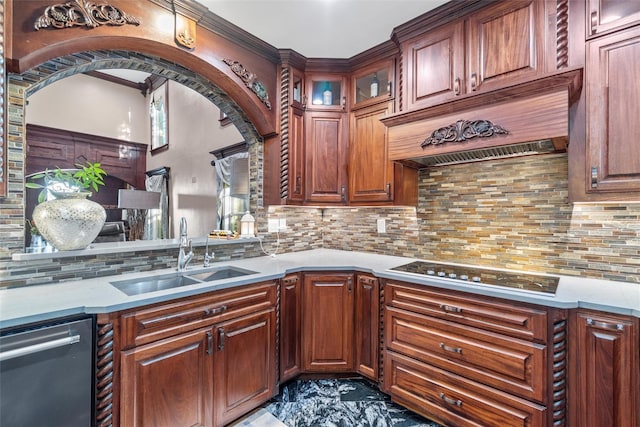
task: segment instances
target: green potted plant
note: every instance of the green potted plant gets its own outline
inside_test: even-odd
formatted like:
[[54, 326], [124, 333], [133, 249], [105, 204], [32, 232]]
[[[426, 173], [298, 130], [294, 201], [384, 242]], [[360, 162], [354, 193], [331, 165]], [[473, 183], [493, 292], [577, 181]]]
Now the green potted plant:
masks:
[[101, 167], [100, 163], [88, 162], [84, 165], [77, 164], [78, 169], [70, 170], [58, 168], [33, 175], [31, 181], [43, 179], [43, 183], [28, 182], [25, 187], [35, 189], [41, 189], [38, 199], [39, 204], [35, 208], [33, 214], [33, 220], [38, 224], [38, 228], [43, 237], [58, 250], [73, 250], [86, 248], [95, 238], [99, 233], [106, 219], [106, 212], [101, 205], [87, 199], [91, 194], [91, 190], [97, 192], [101, 186], [105, 185], [104, 180], [107, 174]]
[[[86, 190], [91, 190], [98, 192], [100, 186], [105, 186], [104, 179], [107, 175], [102, 168], [100, 163], [87, 162], [86, 165], [76, 164], [77, 169], [65, 169], [57, 168], [53, 170], [46, 169], [44, 172], [32, 175], [30, 180], [44, 180], [43, 184], [35, 182], [26, 182], [25, 187], [35, 189], [42, 189], [38, 196], [38, 202], [41, 203], [46, 200], [48, 191], [59, 194], [64, 193], [78, 193], [87, 192]], [[92, 194], [88, 192], [88, 195]]]

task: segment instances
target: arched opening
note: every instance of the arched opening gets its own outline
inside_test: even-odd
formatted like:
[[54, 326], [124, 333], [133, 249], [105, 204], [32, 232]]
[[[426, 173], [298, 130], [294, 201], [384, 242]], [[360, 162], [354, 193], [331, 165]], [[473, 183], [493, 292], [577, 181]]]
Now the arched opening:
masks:
[[[25, 112], [26, 102], [29, 96], [41, 89], [61, 79], [80, 73], [102, 69], [117, 68], [135, 69], [170, 79], [197, 92], [218, 107], [236, 127], [249, 147], [250, 167], [250, 207], [253, 211], [262, 204], [262, 137], [238, 104], [213, 82], [183, 66], [156, 56], [147, 55], [136, 52], [113, 50], [115, 51], [87, 51], [49, 60], [20, 74], [9, 74], [8, 91], [11, 95], [8, 99], [10, 138], [24, 147], [26, 133]], [[14, 182], [13, 189], [14, 195], [24, 191], [24, 166], [22, 161], [13, 171]], [[21, 206], [24, 213], [25, 206]]]

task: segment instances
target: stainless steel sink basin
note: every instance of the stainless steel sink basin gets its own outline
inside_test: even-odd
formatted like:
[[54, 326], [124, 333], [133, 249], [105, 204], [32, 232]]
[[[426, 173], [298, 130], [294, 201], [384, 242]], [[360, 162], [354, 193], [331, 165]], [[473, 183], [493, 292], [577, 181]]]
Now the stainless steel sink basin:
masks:
[[186, 272], [145, 277], [134, 279], [110, 282], [110, 284], [124, 293], [130, 296], [170, 289], [178, 287], [213, 281], [226, 279], [248, 275], [257, 273], [254, 271], [228, 266], [212, 269], [198, 273], [190, 274]]
[[188, 277], [197, 279], [202, 281], [207, 282], [237, 277], [253, 274], [257, 274], [255, 271], [248, 270], [236, 267], [227, 266], [217, 269], [213, 271], [208, 271], [196, 274], [189, 275]]
[[200, 281], [181, 274], [171, 274], [169, 275], [165, 275], [126, 280], [109, 283], [129, 296], [136, 295], [163, 290], [200, 283]]

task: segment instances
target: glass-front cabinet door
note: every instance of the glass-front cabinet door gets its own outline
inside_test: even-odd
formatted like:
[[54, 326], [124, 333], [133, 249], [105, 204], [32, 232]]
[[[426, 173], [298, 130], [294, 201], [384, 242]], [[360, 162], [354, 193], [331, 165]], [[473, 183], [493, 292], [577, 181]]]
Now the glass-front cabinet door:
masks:
[[346, 108], [346, 79], [340, 75], [314, 75], [306, 79], [310, 82], [308, 92], [310, 95], [307, 104], [307, 108], [314, 109], [342, 110]]
[[636, 0], [588, 0], [587, 23], [587, 32], [588, 38], [597, 36], [612, 31], [630, 26], [640, 22], [640, 1]]
[[352, 78], [352, 98], [353, 102], [352, 107], [358, 107], [372, 104], [383, 100], [387, 100], [392, 97], [393, 61], [386, 61], [382, 63], [377, 63], [371, 66], [355, 71]]

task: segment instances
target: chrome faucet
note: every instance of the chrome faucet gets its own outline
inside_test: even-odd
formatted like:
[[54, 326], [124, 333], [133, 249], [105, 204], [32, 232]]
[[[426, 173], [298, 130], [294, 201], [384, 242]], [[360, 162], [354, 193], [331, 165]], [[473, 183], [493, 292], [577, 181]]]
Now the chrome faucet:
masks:
[[205, 267], [209, 267], [210, 263], [210, 261], [214, 259], [215, 257], [215, 253], [213, 252], [209, 255], [208, 248], [209, 236], [207, 236], [206, 239], [206, 244], [204, 258], [203, 266]]
[[[187, 238], [187, 223], [186, 218], [182, 217], [180, 221], [180, 244], [178, 260], [178, 271], [184, 271], [194, 255], [192, 249], [192, 245], [191, 240]], [[188, 250], [188, 253], [185, 253], [185, 250]]]

